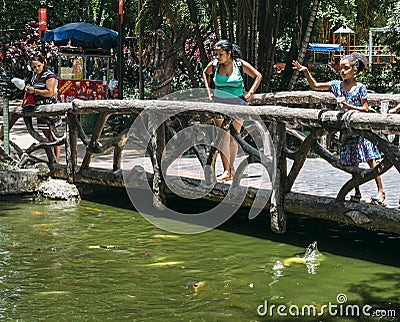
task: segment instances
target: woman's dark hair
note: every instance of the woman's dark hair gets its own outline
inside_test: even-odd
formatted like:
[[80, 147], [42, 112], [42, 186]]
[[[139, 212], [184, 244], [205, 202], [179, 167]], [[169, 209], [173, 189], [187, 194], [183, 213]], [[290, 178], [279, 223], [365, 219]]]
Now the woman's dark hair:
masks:
[[366, 69], [367, 64], [367, 60], [365, 56], [365, 55], [362, 54], [357, 52], [353, 52], [355, 53], [350, 53], [352, 54], [342, 56], [341, 60], [348, 60], [351, 66], [357, 68], [357, 73], [360, 72], [361, 72]]
[[214, 45], [214, 49], [218, 47], [226, 51], [231, 53], [231, 57], [234, 59], [239, 58], [241, 58], [241, 52], [240, 48], [237, 44], [233, 43], [231, 43], [227, 40], [225, 39], [221, 39]]
[[34, 56], [30, 58], [30, 63], [34, 62], [32, 61], [37, 61], [41, 62], [44, 66], [43, 67], [43, 71], [46, 71], [48, 68], [47, 62], [44, 56], [40, 54], [35, 56]]

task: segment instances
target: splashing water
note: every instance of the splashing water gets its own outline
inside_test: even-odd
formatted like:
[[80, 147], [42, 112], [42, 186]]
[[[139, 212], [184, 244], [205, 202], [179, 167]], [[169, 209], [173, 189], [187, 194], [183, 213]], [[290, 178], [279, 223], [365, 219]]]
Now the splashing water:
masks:
[[296, 263], [304, 264], [306, 265], [308, 269], [308, 273], [313, 274], [317, 273], [316, 272], [316, 268], [320, 265], [320, 261], [324, 259], [324, 255], [322, 255], [319, 251], [317, 247], [317, 241], [315, 241], [309, 245], [306, 249], [305, 253], [303, 257], [293, 257], [283, 260], [283, 265], [286, 266], [291, 266], [291, 264]]

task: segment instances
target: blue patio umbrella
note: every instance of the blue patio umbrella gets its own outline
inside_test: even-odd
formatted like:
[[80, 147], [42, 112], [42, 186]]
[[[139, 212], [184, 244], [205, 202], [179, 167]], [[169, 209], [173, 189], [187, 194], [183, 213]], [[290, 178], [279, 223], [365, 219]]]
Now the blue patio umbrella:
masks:
[[113, 48], [118, 46], [118, 34], [116, 31], [103, 27], [84, 22], [73, 22], [75, 23], [70, 23], [46, 32], [43, 38], [44, 41], [49, 42], [53, 41], [57, 45], [67, 45], [71, 39], [71, 46], [77, 46], [89, 49], [98, 49], [96, 48], [108, 49]]

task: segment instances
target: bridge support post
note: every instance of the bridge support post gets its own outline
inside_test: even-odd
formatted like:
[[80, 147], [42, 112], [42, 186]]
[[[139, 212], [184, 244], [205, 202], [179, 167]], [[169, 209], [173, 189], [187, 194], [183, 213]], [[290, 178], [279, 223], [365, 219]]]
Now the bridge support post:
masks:
[[153, 133], [151, 140], [152, 150], [151, 156], [153, 167], [154, 172], [153, 183], [153, 205], [156, 209], [160, 210], [164, 210], [166, 204], [165, 181], [163, 176], [161, 164], [162, 156], [163, 152], [165, 148], [165, 123], [161, 123], [155, 130], [154, 128], [154, 124], [149, 124], [150, 133]]
[[273, 146], [274, 174], [272, 180], [272, 189], [270, 215], [271, 229], [277, 233], [284, 233], [286, 230], [286, 215], [284, 211], [284, 195], [286, 191], [287, 169], [286, 158], [284, 154], [284, 149], [286, 145], [286, 132], [285, 123], [279, 122], [273, 119], [272, 124]]
[[66, 140], [66, 163], [67, 165], [66, 170], [69, 182], [71, 183], [75, 182], [75, 171], [77, 164], [77, 158], [78, 154], [77, 149], [77, 129], [76, 125], [78, 121], [77, 114], [67, 113]]
[[87, 169], [88, 168], [91, 161], [93, 155], [95, 150], [99, 148], [99, 142], [102, 131], [110, 115], [108, 113], [102, 112], [99, 115], [94, 128], [93, 131], [89, 146], [84, 157], [81, 168], [83, 169]]

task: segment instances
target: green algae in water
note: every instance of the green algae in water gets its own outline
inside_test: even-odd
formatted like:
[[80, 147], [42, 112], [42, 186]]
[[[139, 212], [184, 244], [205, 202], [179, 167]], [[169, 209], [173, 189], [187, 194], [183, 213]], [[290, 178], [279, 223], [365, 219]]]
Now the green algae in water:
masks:
[[[368, 232], [343, 225], [327, 224], [318, 221], [290, 218], [287, 234], [281, 236], [269, 232], [266, 218], [260, 218], [258, 222], [236, 217], [219, 229], [195, 235], [178, 235], [165, 232], [150, 224], [134, 210], [85, 201], [78, 203], [58, 202], [23, 198], [0, 201], [1, 305], [0, 316], [6, 320], [37, 321], [41, 320], [76, 321], [238, 321], [290, 320], [290, 316], [280, 318], [275, 310], [273, 316], [261, 316], [257, 309], [267, 301], [268, 305], [295, 307], [314, 304], [317, 309], [330, 303], [337, 304], [339, 294], [346, 296], [346, 303], [363, 306], [370, 305], [375, 308], [394, 309], [399, 314], [399, 297], [400, 265], [396, 259], [400, 236], [391, 234]], [[312, 273], [304, 263], [293, 263], [289, 266], [275, 267], [276, 262], [303, 254], [307, 246], [314, 240], [318, 240], [318, 247], [324, 258]], [[353, 317], [331, 317], [325, 310], [321, 320], [356, 321]], [[300, 320], [316, 321], [315, 317], [307, 319], [303, 316]], [[388, 317], [378, 321], [396, 321]], [[375, 317], [364, 320], [377, 321]]]

